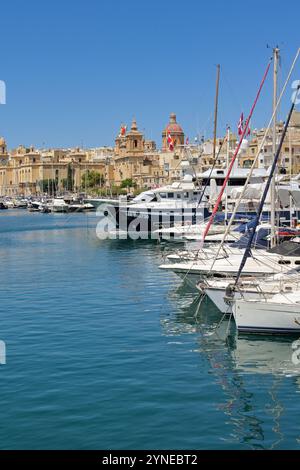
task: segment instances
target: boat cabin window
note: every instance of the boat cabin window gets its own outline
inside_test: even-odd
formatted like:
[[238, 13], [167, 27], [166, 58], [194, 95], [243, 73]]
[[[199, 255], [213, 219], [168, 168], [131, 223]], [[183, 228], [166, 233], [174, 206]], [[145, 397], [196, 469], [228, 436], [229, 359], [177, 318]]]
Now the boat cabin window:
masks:
[[228, 186], [244, 186], [246, 181], [246, 179], [244, 178], [236, 178], [232, 179], [229, 179], [228, 184]]
[[215, 181], [216, 181], [216, 185], [218, 186], [222, 186], [224, 182], [224, 178], [216, 178]]
[[149, 198], [144, 197], [143, 199], [143, 196], [140, 200], [143, 202], [157, 202], [157, 198], [155, 194], [149, 201]]
[[183, 195], [184, 198], [189, 198], [189, 192], [184, 192]]
[[167, 195], [169, 199], [175, 198], [174, 197], [174, 193], [173, 192], [169, 192]]
[[300, 260], [296, 260], [295, 263], [296, 265], [300, 265]]
[[160, 197], [163, 199], [167, 198], [167, 194], [165, 193], [160, 193]]
[[181, 194], [179, 193], [177, 193], [177, 199], [181, 199]]
[[291, 261], [289, 260], [279, 260], [278, 264], [283, 265], [287, 265], [291, 264]]

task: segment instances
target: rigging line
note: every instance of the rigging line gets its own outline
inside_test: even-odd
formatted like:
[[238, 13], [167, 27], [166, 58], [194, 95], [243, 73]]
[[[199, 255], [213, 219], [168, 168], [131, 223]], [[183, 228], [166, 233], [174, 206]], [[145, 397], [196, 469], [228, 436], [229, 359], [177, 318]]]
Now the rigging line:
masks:
[[199, 128], [202, 132], [201, 133], [202, 135], [206, 135], [207, 133], [207, 128], [212, 124], [213, 120], [213, 112], [211, 112], [209, 116], [204, 125], [204, 126], [201, 127], [201, 129]]
[[[297, 61], [300, 53], [300, 47], [296, 54], [287, 77], [283, 88], [277, 102], [275, 109], [274, 109], [271, 117], [262, 140], [258, 149], [257, 153], [250, 170], [245, 183], [244, 188], [239, 197], [236, 203], [222, 240], [217, 250], [217, 257], [224, 244], [229, 232], [237, 212], [244, 195], [246, 188], [248, 185], [251, 177], [255, 168], [260, 155], [264, 146], [270, 130], [274, 117], [276, 114], [288, 84]], [[214, 262], [212, 266], [213, 268]]]
[[255, 98], [245, 125], [238, 145], [233, 156], [223, 184], [211, 216], [209, 221], [206, 227], [203, 237], [203, 243], [205, 239], [213, 222], [220, 203], [229, 178], [235, 161], [242, 144], [243, 139], [248, 131], [249, 125], [251, 119], [262, 90], [263, 86], [265, 82], [271, 65], [272, 59], [270, 59], [266, 69], [264, 73], [263, 78], [260, 84], [259, 89]]
[[224, 80], [226, 83], [228, 87], [229, 91], [232, 95], [233, 100], [234, 104], [235, 105], [238, 112], [241, 112], [242, 108], [242, 104], [235, 93], [234, 94], [234, 89], [233, 89], [227, 76], [226, 73], [225, 69], [222, 69], [222, 75], [224, 76]]

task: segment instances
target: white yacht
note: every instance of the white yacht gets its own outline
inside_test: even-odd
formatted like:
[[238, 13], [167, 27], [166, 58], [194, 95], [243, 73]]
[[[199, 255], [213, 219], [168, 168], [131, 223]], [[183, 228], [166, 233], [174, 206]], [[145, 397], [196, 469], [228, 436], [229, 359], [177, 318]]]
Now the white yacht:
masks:
[[52, 202], [49, 205], [51, 212], [57, 213], [61, 213], [68, 212], [69, 206], [62, 198], [54, 198]]
[[[189, 226], [200, 223], [209, 216], [211, 207], [223, 184], [226, 174], [226, 169], [216, 169], [194, 176], [191, 169], [184, 165], [184, 173], [181, 180], [165, 186], [143, 192], [132, 200], [128, 201], [122, 196], [118, 200], [98, 199], [99, 213], [105, 210], [116, 223], [116, 228], [123, 231], [138, 231], [152, 233], [161, 228], [169, 228], [175, 226]], [[248, 173], [247, 169], [236, 168], [229, 179], [227, 195], [229, 199], [232, 189], [242, 188], [246, 181]], [[252, 183], [262, 183], [267, 173], [263, 170], [257, 170], [251, 178]], [[97, 201], [93, 200], [95, 206]]]

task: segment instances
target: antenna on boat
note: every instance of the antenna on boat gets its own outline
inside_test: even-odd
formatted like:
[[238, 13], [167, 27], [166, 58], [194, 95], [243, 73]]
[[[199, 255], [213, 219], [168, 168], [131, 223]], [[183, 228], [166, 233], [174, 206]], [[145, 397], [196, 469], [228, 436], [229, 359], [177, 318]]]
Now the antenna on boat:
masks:
[[220, 76], [220, 63], [219, 65], [218, 63], [217, 68], [216, 88], [215, 103], [214, 118], [214, 122], [213, 149], [213, 160], [215, 160], [216, 150], [217, 130], [218, 107], [219, 88]]

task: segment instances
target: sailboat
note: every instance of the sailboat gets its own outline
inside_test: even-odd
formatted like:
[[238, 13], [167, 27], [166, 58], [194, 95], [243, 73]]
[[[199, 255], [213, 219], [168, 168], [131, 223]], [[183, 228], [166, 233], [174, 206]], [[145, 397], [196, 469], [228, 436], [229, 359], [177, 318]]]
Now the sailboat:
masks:
[[[238, 331], [256, 333], [300, 333], [300, 290], [297, 284], [289, 291], [282, 291], [273, 295], [270, 297], [266, 296], [263, 288], [258, 296], [251, 296], [248, 299], [239, 297], [233, 294], [238, 288], [239, 279], [249, 257], [251, 253], [251, 239], [255, 233], [253, 229], [236, 277], [232, 292], [232, 310]], [[256, 219], [256, 224], [258, 224], [262, 211], [264, 201], [269, 190], [271, 187], [272, 195], [273, 209], [275, 198], [274, 175], [281, 150], [295, 104], [296, 97], [295, 97], [290, 110], [274, 159], [267, 184], [265, 188]], [[272, 220], [273, 236], [271, 240], [275, 245], [275, 209], [272, 210]], [[300, 90], [299, 84], [297, 92]]]
[[300, 289], [300, 285], [299, 270], [292, 269], [270, 276], [255, 277], [251, 276], [243, 276], [239, 282], [238, 287], [232, 293], [235, 282], [235, 277], [222, 279], [215, 278], [211, 279], [207, 278], [200, 281], [196, 287], [201, 293], [207, 295], [221, 313], [230, 315], [233, 313], [232, 306], [233, 301], [232, 296], [236, 299], [253, 300], [258, 300], [262, 298], [266, 299], [270, 299], [277, 294], [289, 294], [296, 289]]

